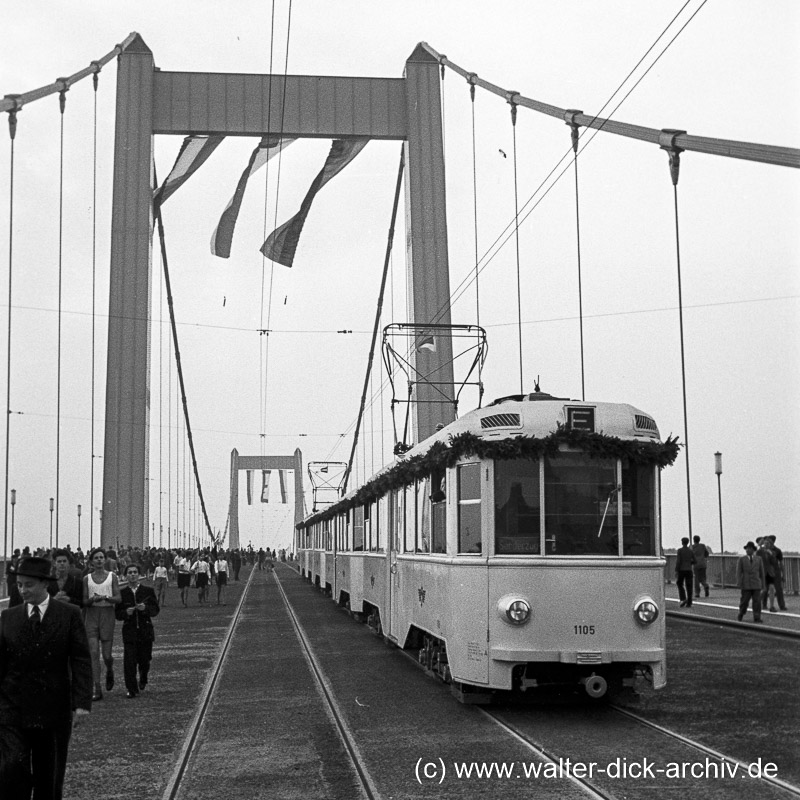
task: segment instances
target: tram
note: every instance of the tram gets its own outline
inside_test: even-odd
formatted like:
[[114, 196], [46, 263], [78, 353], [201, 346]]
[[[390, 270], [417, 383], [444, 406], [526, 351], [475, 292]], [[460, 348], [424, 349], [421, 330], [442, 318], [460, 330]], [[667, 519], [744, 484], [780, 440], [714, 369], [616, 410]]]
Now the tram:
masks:
[[619, 403], [575, 401], [538, 392], [503, 398], [466, 414], [414, 447], [341, 500], [297, 524], [294, 541], [302, 575], [370, 625], [390, 643], [415, 651], [425, 668], [448, 683], [463, 702], [489, 702], [499, 692], [536, 694], [568, 692], [597, 699], [617, 693], [645, 678], [658, 690], [666, 685], [663, 559], [660, 532], [660, 470], [674, 462], [680, 449], [675, 438], [662, 441], [654, 418], [633, 406]]

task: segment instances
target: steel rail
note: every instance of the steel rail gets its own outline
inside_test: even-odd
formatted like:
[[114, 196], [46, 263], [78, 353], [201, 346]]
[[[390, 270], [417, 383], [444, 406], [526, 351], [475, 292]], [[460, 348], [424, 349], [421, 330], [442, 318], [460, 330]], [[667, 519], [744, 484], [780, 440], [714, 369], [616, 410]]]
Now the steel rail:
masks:
[[7, 94], [0, 102], [0, 111], [18, 111], [25, 105], [50, 95], [68, 90], [72, 85], [89, 76], [99, 73], [105, 65], [125, 51], [139, 34], [133, 31], [122, 43], [118, 44], [108, 53], [97, 61], [92, 61], [90, 65], [68, 77], [57, 78], [55, 82], [22, 94]]
[[782, 628], [775, 628], [764, 625], [756, 625], [752, 623], [735, 621], [721, 618], [716, 618], [676, 611], [665, 611], [666, 616], [675, 618], [684, 621], [702, 624], [712, 624], [744, 630], [759, 634], [771, 636], [795, 639], [800, 639], [800, 631]]
[[425, 42], [420, 42], [422, 47], [443, 66], [447, 67], [466, 79], [469, 84], [483, 88], [501, 97], [512, 105], [521, 106], [581, 127], [592, 128], [680, 151], [690, 151], [788, 167], [800, 168], [800, 149], [794, 148], [691, 135], [672, 129], [654, 129], [585, 114], [579, 111], [561, 108], [525, 97], [515, 90], [508, 90], [479, 78], [476, 73], [467, 71], [436, 51]]
[[[609, 703], [610, 708], [619, 714], [634, 720], [644, 726], [655, 730], [669, 737], [706, 755], [714, 758], [722, 762], [728, 762], [747, 772], [748, 764], [730, 756], [724, 754], [691, 739], [650, 721], [626, 709]], [[780, 779], [768, 776], [758, 775], [759, 779], [796, 797], [800, 798], [800, 788]]]
[[[540, 757], [549, 763], [558, 766], [560, 765], [560, 756], [549, 752], [539, 743], [520, 731], [514, 726], [500, 718], [495, 712], [476, 707], [477, 710], [490, 719], [506, 732], [530, 749]], [[616, 796], [596, 786], [589, 781], [573, 775], [571, 770], [566, 772], [565, 777], [574, 783], [591, 797], [601, 800], [616, 800]]]
[[331, 686], [324, 673], [301, 623], [297, 617], [278, 576], [277, 571], [273, 571], [273, 575], [309, 667], [316, 682], [320, 695], [327, 705], [327, 709], [345, 747], [365, 795], [370, 800], [380, 800], [381, 796], [364, 765], [364, 759], [360, 752], [354, 736], [337, 702]]
[[191, 756], [210, 704], [211, 697], [214, 691], [225, 660], [226, 660], [243, 605], [255, 571], [254, 567], [251, 571], [228, 629], [215, 664], [210, 673], [203, 688], [198, 706], [189, 728], [175, 766], [162, 795], [162, 800], [174, 800], [177, 796]]

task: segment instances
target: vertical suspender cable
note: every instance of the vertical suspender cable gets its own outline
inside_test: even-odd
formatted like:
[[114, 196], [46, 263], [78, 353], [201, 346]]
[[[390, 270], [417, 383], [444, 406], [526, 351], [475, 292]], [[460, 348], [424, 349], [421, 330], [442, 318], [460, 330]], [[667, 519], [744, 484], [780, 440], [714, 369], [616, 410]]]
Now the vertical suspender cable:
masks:
[[14, 101], [14, 108], [8, 112], [9, 133], [11, 142], [10, 153], [9, 209], [8, 290], [7, 350], [7, 380], [5, 441], [5, 481], [4, 554], [4, 570], [6, 566], [8, 537], [9, 479], [10, 428], [11, 354], [12, 332], [12, 290], [13, 256], [14, 191], [15, 141], [17, 122], [17, 106], [18, 96], [12, 95], [5, 98]]
[[58, 241], [58, 273], [57, 328], [57, 399], [56, 422], [56, 476], [55, 499], [55, 545], [58, 549], [59, 539], [60, 483], [60, 433], [61, 411], [61, 378], [62, 356], [62, 297], [63, 275], [63, 203], [64, 149], [64, 117], [67, 86], [66, 79], [61, 78], [56, 81], [61, 83], [62, 87], [59, 93], [60, 123], [59, 200]]
[[688, 421], [685, 357], [682, 291], [679, 228], [678, 199], [677, 186], [679, 177], [681, 148], [675, 145], [675, 138], [686, 131], [664, 129], [660, 137], [660, 145], [668, 154], [671, 179], [673, 184], [676, 254], [679, 319], [681, 360], [682, 391], [684, 422], [684, 437], [686, 462], [688, 533], [690, 541], [692, 537], [692, 524], [689, 447]]
[[[473, 72], [468, 78], [470, 86], [472, 130], [473, 193], [473, 217], [474, 239], [475, 271], [476, 313], [476, 325], [480, 328], [480, 303], [479, 280], [479, 258], [478, 225], [477, 186], [476, 141], [475, 106], [475, 87], [474, 78], [476, 77]], [[482, 363], [478, 364], [478, 381], [482, 383]], [[482, 396], [482, 385], [481, 387], [479, 400]]]
[[514, 199], [515, 207], [515, 232], [517, 288], [518, 322], [519, 367], [520, 387], [520, 394], [524, 393], [523, 372], [523, 351], [522, 332], [521, 299], [520, 259], [519, 238], [519, 217], [518, 194], [517, 152], [516, 131], [517, 105], [512, 99], [520, 93], [516, 92], [510, 92], [508, 101], [511, 107], [513, 139]]
[[96, 347], [95, 341], [96, 333], [96, 264], [97, 242], [97, 215], [96, 211], [97, 201], [97, 96], [100, 68], [99, 63], [95, 61], [92, 65], [96, 68], [93, 75], [94, 103], [93, 126], [93, 189], [92, 212], [92, 291], [91, 362], [91, 440], [90, 444], [91, 454], [90, 489], [90, 551], [93, 545], [94, 499], [95, 449], [95, 369]]
[[575, 182], [576, 226], [577, 266], [578, 288], [580, 348], [581, 366], [581, 399], [585, 401], [585, 375], [584, 350], [582, 295], [581, 252], [580, 229], [579, 182], [578, 177], [578, 149], [579, 133], [578, 126], [575, 122], [575, 117], [584, 112], [576, 110], [568, 110], [565, 115], [571, 130], [571, 140], [573, 151]]

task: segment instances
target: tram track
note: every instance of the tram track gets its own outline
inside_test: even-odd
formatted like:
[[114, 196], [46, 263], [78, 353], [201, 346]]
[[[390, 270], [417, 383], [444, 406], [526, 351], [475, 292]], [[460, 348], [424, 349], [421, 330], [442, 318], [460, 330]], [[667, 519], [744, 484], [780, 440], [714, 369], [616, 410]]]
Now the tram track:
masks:
[[357, 775], [364, 796], [369, 800], [380, 800], [381, 796], [376, 787], [369, 773], [355, 737], [351, 730], [335, 696], [334, 692], [311, 645], [309, 638], [298, 618], [276, 572], [271, 573], [279, 590], [288, 614], [302, 648], [305, 659], [314, 677], [320, 696], [348, 754], [354, 771]]
[[[747, 771], [748, 766], [745, 762], [722, 753], [692, 739], [648, 720], [626, 709], [610, 703], [609, 708], [618, 714], [632, 720], [645, 727], [655, 730], [664, 735], [683, 744], [704, 755], [713, 758], [721, 763], [727, 763], [731, 765], [738, 765], [737, 770]], [[775, 777], [762, 775], [758, 778], [766, 783], [783, 791], [796, 798], [800, 798], [800, 788]]]
[[240, 617], [243, 606], [255, 572], [251, 569], [249, 576], [223, 640], [216, 661], [209, 673], [200, 696], [196, 711], [180, 751], [175, 765], [161, 796], [163, 800], [175, 800], [178, 796], [186, 769], [194, 751], [198, 736], [203, 725], [216, 686], [229, 652], [231, 643]]

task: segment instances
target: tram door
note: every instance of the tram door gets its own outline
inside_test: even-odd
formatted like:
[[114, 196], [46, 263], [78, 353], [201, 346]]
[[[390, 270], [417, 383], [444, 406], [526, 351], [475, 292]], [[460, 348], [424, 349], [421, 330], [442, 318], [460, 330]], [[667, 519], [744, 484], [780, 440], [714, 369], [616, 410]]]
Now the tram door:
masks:
[[403, 507], [404, 493], [402, 491], [391, 491], [389, 498], [389, 534], [387, 544], [387, 573], [386, 577], [387, 597], [387, 612], [384, 624], [384, 633], [397, 642], [400, 624], [400, 575], [397, 557], [400, 549], [405, 515]]

